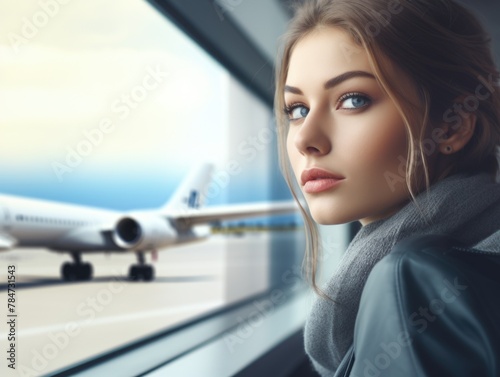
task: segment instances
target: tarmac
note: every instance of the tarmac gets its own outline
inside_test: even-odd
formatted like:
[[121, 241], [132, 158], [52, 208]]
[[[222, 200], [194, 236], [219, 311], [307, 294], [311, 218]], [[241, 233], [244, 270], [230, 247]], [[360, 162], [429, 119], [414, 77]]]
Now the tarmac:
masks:
[[[0, 313], [0, 341], [1, 347], [0, 376], [41, 376], [116, 349], [190, 320], [243, 298], [265, 291], [269, 285], [269, 232], [254, 232], [241, 235], [214, 234], [207, 240], [169, 248], [158, 252], [158, 260], [151, 262], [151, 255], [147, 255], [147, 262], [154, 264], [156, 279], [151, 282], [133, 282], [128, 280], [128, 268], [137, 261], [133, 253], [112, 254], [96, 253], [82, 254], [83, 261], [92, 263], [94, 272], [93, 280], [82, 282], [64, 282], [60, 276], [60, 268], [63, 262], [72, 260], [68, 254], [61, 254], [38, 248], [16, 249], [0, 253], [0, 307], [4, 308]], [[8, 266], [15, 265], [15, 294], [9, 295], [7, 280]], [[8, 317], [8, 297], [14, 297], [15, 317]], [[13, 336], [15, 369], [8, 367], [12, 349], [8, 336]], [[12, 334], [8, 322], [14, 318], [15, 330]], [[295, 231], [291, 231], [283, 237], [293, 237]]]

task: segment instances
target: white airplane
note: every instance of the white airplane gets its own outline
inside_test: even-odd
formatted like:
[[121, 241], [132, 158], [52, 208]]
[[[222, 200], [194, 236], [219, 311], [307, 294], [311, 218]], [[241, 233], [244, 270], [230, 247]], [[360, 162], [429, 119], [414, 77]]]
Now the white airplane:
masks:
[[149, 281], [154, 279], [154, 267], [145, 263], [145, 253], [169, 246], [206, 239], [211, 233], [206, 225], [202, 230], [198, 225], [230, 219], [291, 213], [299, 208], [291, 201], [202, 207], [206, 190], [211, 181], [213, 165], [207, 164], [194, 170], [185, 179], [168, 202], [161, 209], [133, 211], [125, 213], [115, 211], [57, 202], [4, 195], [0, 195], [0, 250], [7, 250], [17, 247], [45, 247], [52, 251], [70, 253], [74, 263], [65, 262], [60, 269], [63, 279], [68, 281], [83, 280], [90, 280], [92, 276], [92, 265], [81, 261], [81, 254], [85, 252], [135, 252], [139, 263], [130, 267], [129, 276], [131, 280], [142, 280]]

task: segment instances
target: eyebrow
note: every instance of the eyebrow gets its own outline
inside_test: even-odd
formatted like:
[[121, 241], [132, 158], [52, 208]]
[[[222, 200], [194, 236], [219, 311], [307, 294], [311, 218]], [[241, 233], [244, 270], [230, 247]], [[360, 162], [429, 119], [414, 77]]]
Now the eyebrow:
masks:
[[[343, 82], [352, 78], [359, 77], [365, 77], [373, 79], [376, 79], [374, 75], [370, 73], [363, 71], [348, 71], [333, 78], [327, 81], [324, 85], [324, 90], [329, 89], [338, 85]], [[293, 86], [285, 85], [284, 90], [283, 91], [301, 95], [303, 94], [301, 90]]]

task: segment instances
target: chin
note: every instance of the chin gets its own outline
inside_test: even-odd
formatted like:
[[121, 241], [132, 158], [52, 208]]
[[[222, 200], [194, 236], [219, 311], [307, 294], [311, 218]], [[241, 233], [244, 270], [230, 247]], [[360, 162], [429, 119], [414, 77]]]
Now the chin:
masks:
[[337, 213], [333, 213], [330, 211], [326, 212], [324, 208], [320, 211], [311, 211], [311, 215], [313, 219], [317, 224], [324, 225], [335, 225], [344, 224], [355, 220], [348, 216], [344, 216]]

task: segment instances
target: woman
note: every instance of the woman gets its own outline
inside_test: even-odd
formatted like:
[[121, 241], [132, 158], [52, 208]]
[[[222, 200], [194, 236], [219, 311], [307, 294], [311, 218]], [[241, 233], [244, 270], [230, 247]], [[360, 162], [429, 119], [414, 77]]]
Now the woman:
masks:
[[[353, 341], [354, 326], [361, 296], [367, 278], [375, 264], [388, 254], [397, 242], [411, 236], [438, 233], [450, 235], [465, 245], [500, 252], [500, 186], [495, 180], [500, 168], [496, 154], [500, 145], [500, 85], [499, 74], [493, 62], [487, 34], [474, 16], [453, 0], [308, 0], [298, 8], [285, 37], [281, 59], [277, 66], [277, 79], [275, 103], [280, 139], [281, 168], [295, 199], [303, 194], [308, 208], [302, 210], [309, 242], [305, 264], [312, 286], [319, 293], [305, 326], [305, 347], [317, 371], [324, 375], [333, 375]], [[322, 289], [317, 287], [318, 235], [315, 224], [339, 224], [358, 220], [363, 226], [348, 247], [337, 270]]]

